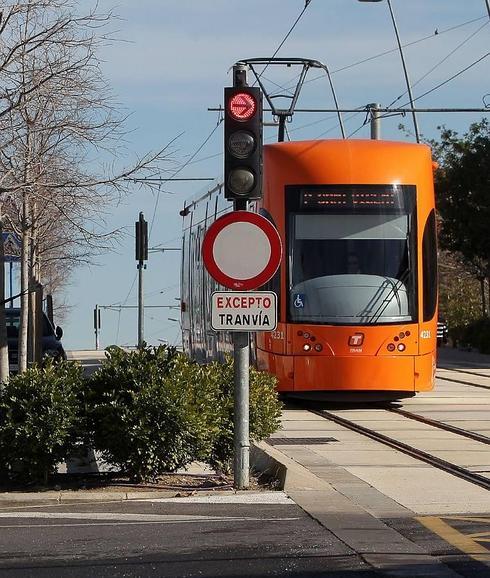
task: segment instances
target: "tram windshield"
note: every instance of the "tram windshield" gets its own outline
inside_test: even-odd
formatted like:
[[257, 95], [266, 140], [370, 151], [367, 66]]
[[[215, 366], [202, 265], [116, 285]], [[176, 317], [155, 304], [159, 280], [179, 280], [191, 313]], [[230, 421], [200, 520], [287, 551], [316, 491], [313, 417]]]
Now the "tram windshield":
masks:
[[289, 286], [289, 317], [292, 322], [358, 325], [388, 323], [404, 323], [416, 320], [415, 276], [416, 266], [415, 187], [385, 187], [327, 187], [295, 188], [289, 192], [289, 214], [288, 233], [290, 249]]

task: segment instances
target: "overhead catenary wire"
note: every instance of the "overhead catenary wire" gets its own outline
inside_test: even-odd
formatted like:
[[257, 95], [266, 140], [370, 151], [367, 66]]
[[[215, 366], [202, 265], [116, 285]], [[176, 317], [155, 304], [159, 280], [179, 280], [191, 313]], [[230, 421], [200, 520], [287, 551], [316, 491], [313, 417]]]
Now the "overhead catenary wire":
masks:
[[[412, 83], [412, 87], [416, 86], [428, 76], [435, 70], [445, 62], [454, 54], [459, 50], [489, 24], [490, 20], [483, 23], [477, 30], [473, 32], [466, 38], [461, 42], [452, 50], [441, 60], [431, 68], [422, 76]], [[395, 104], [399, 100], [409, 91], [406, 90], [390, 103], [387, 108], [389, 108]]]
[[[305, 4], [302, 10], [299, 15], [276, 49], [271, 58], [271, 60], [275, 58], [279, 51], [285, 43], [301, 19], [309, 6], [312, 0], [305, 0]], [[257, 77], [257, 81], [259, 80], [267, 69], [269, 65], [269, 62]]]
[[[478, 64], [490, 55], [489, 51], [482, 56], [477, 59], [445, 80], [423, 93], [417, 96], [413, 100], [415, 101], [420, 99], [437, 90], [446, 84], [450, 82], [462, 74]], [[402, 107], [406, 106], [410, 103], [406, 102]]]
[[[414, 102], [430, 94], [456, 78], [479, 63], [490, 55], [490, 52], [488, 52], [482, 56], [471, 63], [447, 79], [433, 87], [427, 91], [413, 98], [413, 102]], [[380, 114], [380, 118], [386, 118], [393, 115], [393, 114], [397, 114], [400, 109], [410, 104], [410, 102], [406, 102], [398, 109], [393, 109], [393, 112], [388, 112]], [[353, 133], [349, 134], [348, 138], [352, 137], [355, 134], [364, 127], [367, 123], [369, 119], [367, 117], [361, 126], [356, 129]]]
[[[430, 39], [438, 38], [447, 33], [481, 20], [486, 19], [486, 16], [472, 19], [457, 25], [444, 29], [423, 37], [414, 41], [412, 41], [402, 45], [402, 48], [406, 48], [412, 46]], [[399, 52], [399, 47], [395, 47], [372, 56], [356, 61], [352, 63], [333, 70], [329, 73], [332, 75], [355, 67], [395, 52]], [[304, 81], [304, 84], [308, 84], [324, 78], [324, 75], [320, 75]], [[291, 90], [293, 87], [281, 87], [281, 90]]]
[[[208, 135], [205, 139], [199, 146], [196, 150], [169, 178], [171, 179], [178, 175], [183, 169], [187, 167], [190, 163], [205, 146], [212, 137], [220, 125], [223, 120], [222, 116], [220, 115], [217, 122], [215, 126]], [[154, 223], [159, 202], [160, 195], [157, 192], [157, 197], [155, 203], [153, 213], [151, 219], [149, 230], [149, 236], [151, 236], [152, 231]], [[166, 182], [169, 179], [163, 179], [162, 184]]]

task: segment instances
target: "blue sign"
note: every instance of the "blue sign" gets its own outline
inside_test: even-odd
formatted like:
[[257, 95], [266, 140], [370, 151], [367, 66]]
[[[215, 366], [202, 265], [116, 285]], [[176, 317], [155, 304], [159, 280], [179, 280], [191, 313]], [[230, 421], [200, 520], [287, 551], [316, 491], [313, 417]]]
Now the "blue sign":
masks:
[[16, 233], [10, 232], [3, 232], [2, 235], [3, 239], [4, 253], [4, 262], [16, 262], [20, 261], [21, 251], [22, 242], [20, 237]]
[[293, 304], [294, 308], [304, 308], [305, 306], [306, 295], [304, 294], [293, 294]]

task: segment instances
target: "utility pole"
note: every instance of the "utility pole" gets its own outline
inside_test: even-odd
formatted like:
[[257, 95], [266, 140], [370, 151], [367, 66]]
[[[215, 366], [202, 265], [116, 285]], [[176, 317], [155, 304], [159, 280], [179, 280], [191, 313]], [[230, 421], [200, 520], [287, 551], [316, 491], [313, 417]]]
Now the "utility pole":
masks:
[[100, 309], [98, 305], [96, 305], [94, 311], [94, 321], [95, 343], [95, 349], [99, 351], [100, 343], [100, 334], [101, 322]]
[[370, 117], [371, 139], [375, 140], [379, 140], [381, 138], [380, 131], [380, 117], [379, 113], [380, 103], [371, 103], [367, 105], [369, 111]]
[[148, 223], [144, 219], [143, 212], [139, 212], [139, 219], [135, 224], [135, 249], [138, 272], [138, 348], [142, 350], [144, 342], [144, 317], [143, 272], [146, 267], [145, 261], [148, 259]]

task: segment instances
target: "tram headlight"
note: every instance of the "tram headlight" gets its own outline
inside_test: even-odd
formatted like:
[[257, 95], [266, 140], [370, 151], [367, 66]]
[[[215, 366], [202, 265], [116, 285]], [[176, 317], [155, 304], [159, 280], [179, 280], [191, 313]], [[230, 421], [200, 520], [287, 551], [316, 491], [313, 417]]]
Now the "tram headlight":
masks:
[[315, 351], [320, 352], [324, 349], [323, 348], [321, 344], [317, 343], [314, 347]]
[[393, 343], [389, 343], [387, 346], [387, 350], [390, 352], [396, 351], [395, 350], [395, 345]]
[[398, 351], [402, 352], [405, 351], [406, 347], [405, 344], [401, 343], [399, 343], [397, 347]]
[[306, 351], [310, 351], [311, 349], [311, 345], [309, 343], [305, 343], [303, 346], [303, 350]]

